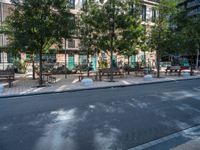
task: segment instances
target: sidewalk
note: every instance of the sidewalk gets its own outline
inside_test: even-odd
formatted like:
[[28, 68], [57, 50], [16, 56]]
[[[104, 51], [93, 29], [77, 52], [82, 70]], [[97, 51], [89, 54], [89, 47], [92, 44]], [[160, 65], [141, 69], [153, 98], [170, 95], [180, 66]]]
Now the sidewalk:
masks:
[[30, 78], [27, 77], [23, 74], [16, 74], [16, 79], [13, 84], [12, 88], [8, 88], [7, 83], [3, 83], [4, 85], [4, 89], [3, 93], [0, 93], [0, 96], [8, 96], [17, 95], [32, 94], [41, 93], [54, 92], [58, 92], [72, 90], [76, 90], [92, 88], [112, 87], [115, 86], [123, 86], [132, 85], [143, 84], [159, 82], [174, 81], [178, 80], [191, 79], [200, 78], [200, 74], [187, 78], [175, 76], [164, 76], [164, 75], [160, 78], [155, 78], [154, 77], [152, 81], [144, 81], [143, 77], [136, 77], [133, 75], [127, 75], [123, 78], [115, 77], [114, 80], [116, 82], [107, 82], [110, 80], [106, 78], [102, 81], [94, 81], [92, 86], [84, 86], [80, 81], [79, 83], [78, 79], [77, 75], [68, 75], [66, 80], [63, 75], [56, 75], [56, 83], [50, 84], [49, 84], [45, 87], [43, 87], [37, 88], [38, 84], [38, 80], [33, 80], [29, 77]]
[[161, 138], [144, 144], [138, 146], [130, 149], [128, 150], [200, 150], [200, 125], [199, 125], [181, 131], [167, 136]]

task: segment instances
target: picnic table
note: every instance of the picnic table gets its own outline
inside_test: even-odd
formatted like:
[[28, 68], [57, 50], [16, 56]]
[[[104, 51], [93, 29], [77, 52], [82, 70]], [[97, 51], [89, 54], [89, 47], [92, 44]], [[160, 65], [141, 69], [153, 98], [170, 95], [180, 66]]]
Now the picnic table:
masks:
[[137, 69], [134, 71], [136, 76], [143, 76], [149, 74], [153, 74], [154, 76], [156, 72], [150, 68], [141, 68]]
[[187, 71], [191, 73], [189, 74], [193, 74], [193, 72], [190, 68], [189, 70], [189, 67], [179, 66], [168, 66], [166, 69], [165, 74], [167, 74], [165, 75], [174, 73], [177, 74], [179, 76], [181, 76], [181, 73]]
[[48, 72], [44, 72], [43, 74], [42, 72], [42, 77], [43, 81], [45, 81], [49, 83], [51, 83], [56, 82], [56, 78], [55, 75], [54, 77], [52, 73]]
[[89, 75], [89, 77], [87, 72], [82, 72], [78, 73], [78, 78], [80, 82], [83, 78], [87, 77], [91, 78], [90, 77], [95, 79], [93, 80], [98, 80], [98, 72], [96, 72], [92, 71], [92, 73], [90, 70]]
[[107, 77], [111, 76], [111, 73], [113, 73], [113, 76], [118, 76], [123, 77], [125, 73], [123, 69], [117, 68], [113, 68], [111, 71], [111, 68], [106, 68], [102, 69], [99, 69], [99, 80], [101, 81], [102, 80], [102, 76], [107, 76]]
[[14, 78], [15, 74], [14, 69], [8, 69], [4, 70], [0, 70], [0, 78], [5, 79], [7, 79], [9, 87], [9, 89], [12, 85], [12, 81], [13, 83], [15, 76]]

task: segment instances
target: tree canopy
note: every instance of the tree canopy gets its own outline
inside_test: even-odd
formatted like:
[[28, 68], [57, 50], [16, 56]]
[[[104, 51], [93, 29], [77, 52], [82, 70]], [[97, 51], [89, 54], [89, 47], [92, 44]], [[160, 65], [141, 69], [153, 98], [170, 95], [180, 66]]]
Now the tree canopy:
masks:
[[23, 1], [17, 0], [11, 0], [12, 4], [15, 6], [12, 11], [12, 13], [7, 19], [5, 23], [5, 31], [8, 35], [10, 45], [14, 46], [21, 50], [27, 50], [39, 54], [40, 62], [40, 85], [42, 85], [42, 79], [41, 75], [42, 69], [42, 54], [46, 52], [53, 46], [60, 46], [62, 42], [62, 38], [70, 37], [74, 33], [72, 33], [74, 25], [73, 16], [69, 10], [69, 1], [67, 0], [27, 0]]

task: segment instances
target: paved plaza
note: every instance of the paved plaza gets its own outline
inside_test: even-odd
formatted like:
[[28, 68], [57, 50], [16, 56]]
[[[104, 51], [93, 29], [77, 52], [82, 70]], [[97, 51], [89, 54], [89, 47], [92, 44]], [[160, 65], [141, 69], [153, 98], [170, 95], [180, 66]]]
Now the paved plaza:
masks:
[[13, 82], [13, 86], [10, 88], [8, 88], [8, 83], [4, 82], [2, 84], [4, 85], [4, 89], [2, 93], [0, 93], [0, 96], [21, 95], [33, 93], [39, 93], [54, 92], [58, 92], [72, 90], [84, 89], [93, 88], [97, 88], [117, 86], [122, 86], [140, 84], [151, 83], [158, 82], [173, 81], [187, 79], [191, 79], [200, 78], [200, 74], [198, 71], [194, 76], [186, 77], [188, 78], [181, 76], [181, 77], [173, 75], [170, 75], [172, 76], [162, 74], [160, 79], [154, 77], [151, 81], [145, 81], [143, 77], [136, 77], [133, 73], [129, 75], [125, 75], [124, 77], [114, 77], [114, 82], [109, 82], [109, 79], [106, 77], [104, 77], [103, 81], [94, 81], [92, 85], [88, 86], [84, 86], [78, 79], [78, 75], [76, 74], [67, 75], [67, 79], [66, 80], [64, 75], [53, 75], [56, 76], [56, 83], [47, 83], [45, 87], [42, 87], [38, 88], [38, 80], [32, 80], [32, 78], [31, 77], [24, 74], [16, 74], [15, 77], [16, 80]]

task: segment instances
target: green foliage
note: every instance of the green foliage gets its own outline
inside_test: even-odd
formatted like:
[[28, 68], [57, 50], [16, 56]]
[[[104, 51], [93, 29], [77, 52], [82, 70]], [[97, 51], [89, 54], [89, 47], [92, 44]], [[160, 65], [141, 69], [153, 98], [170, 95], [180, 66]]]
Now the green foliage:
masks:
[[[26, 0], [22, 2], [19, 0], [11, 0], [12, 4], [16, 7], [12, 11], [12, 13], [7, 19], [5, 23], [4, 30], [8, 37], [10, 44], [10, 48], [19, 51], [32, 52], [30, 53], [34, 54], [38, 53], [40, 57], [40, 72], [42, 71], [42, 54], [48, 52], [50, 48], [54, 45], [60, 46], [62, 42], [62, 38], [66, 38], [71, 37], [73, 31], [73, 27], [75, 27], [74, 22], [75, 24], [73, 15], [69, 12], [69, 0]], [[40, 86], [42, 83], [42, 77], [40, 73]]]
[[170, 45], [171, 36], [173, 32], [171, 29], [171, 27], [173, 19], [172, 17], [177, 13], [177, 7], [176, 9], [177, 3], [177, 2], [169, 0], [162, 0], [158, 6], [157, 9], [158, 10], [157, 17], [155, 21], [155, 25], [152, 29], [151, 36], [151, 47], [152, 49], [156, 49], [160, 54], [162, 54], [170, 49], [171, 43]]
[[97, 62], [99, 63], [99, 68], [104, 69], [102, 68], [107, 68], [108, 66], [108, 65], [107, 61], [103, 60], [105, 61], [101, 61]]
[[[84, 30], [82, 35], [85, 35], [82, 40], [87, 47], [95, 46], [96, 47], [101, 50], [107, 51], [109, 50], [111, 45], [110, 40], [111, 35], [111, 21], [115, 21], [112, 24], [114, 24], [115, 28], [114, 35], [112, 35], [114, 39], [114, 45], [116, 51], [116, 46], [118, 38], [120, 34], [120, 25], [122, 18], [123, 2], [119, 0], [109, 0], [102, 4], [98, 4], [100, 3], [93, 1], [89, 1], [86, 6], [85, 12], [82, 13], [81, 19], [83, 27]], [[114, 15], [114, 20], [111, 20], [111, 16], [112, 18]], [[118, 9], [116, 11], [115, 7], [116, 8]]]
[[[125, 12], [121, 17], [120, 21], [121, 35], [121, 40], [119, 40], [118, 47], [119, 53], [122, 54], [129, 56], [134, 55], [135, 55], [138, 53], [138, 49], [141, 48], [140, 46], [143, 41], [141, 41], [141, 37], [144, 33], [144, 27], [141, 23], [140, 13], [141, 11], [141, 5], [139, 5], [139, 1], [135, 0], [128, 0], [130, 1], [126, 1], [125, 6], [124, 12]], [[137, 5], [137, 9], [134, 8], [134, 5]], [[130, 8], [131, 6], [131, 10]]]
[[5, 24], [7, 28], [7, 32], [9, 36], [10, 45], [14, 48], [18, 47], [22, 51], [33, 51], [36, 53], [41, 50], [46, 53], [52, 45], [56, 43], [59, 44], [62, 42], [62, 37], [69, 37], [71, 33], [70, 32], [69, 27], [72, 27], [73, 21], [71, 21], [72, 17], [67, 6], [67, 0], [59, 0], [61, 1], [53, 0], [27, 0], [22, 3], [19, 1], [11, 0], [15, 7], [12, 11], [12, 13], [7, 19]]
[[13, 64], [16, 69], [17, 69], [19, 73], [25, 73], [27, 68], [27, 65], [25, 61], [17, 60], [13, 60]]
[[[113, 39], [113, 43], [114, 51], [120, 54], [128, 55], [130, 56], [138, 53], [136, 48], [139, 44], [139, 38], [141, 35], [143, 30], [143, 26], [141, 25], [141, 21], [140, 16], [141, 8], [138, 0], [128, 0], [124, 1], [118, 0], [109, 0], [101, 4], [94, 1], [89, 1], [86, 5], [84, 12], [81, 15], [81, 24], [80, 29], [82, 37], [81, 39], [85, 49], [91, 49], [91, 51], [98, 50], [102, 50], [106, 52], [110, 51], [111, 47], [111, 35]], [[114, 33], [112, 36], [111, 33], [113, 24], [114, 26]], [[135, 5], [137, 5], [137, 9], [135, 9]]]

